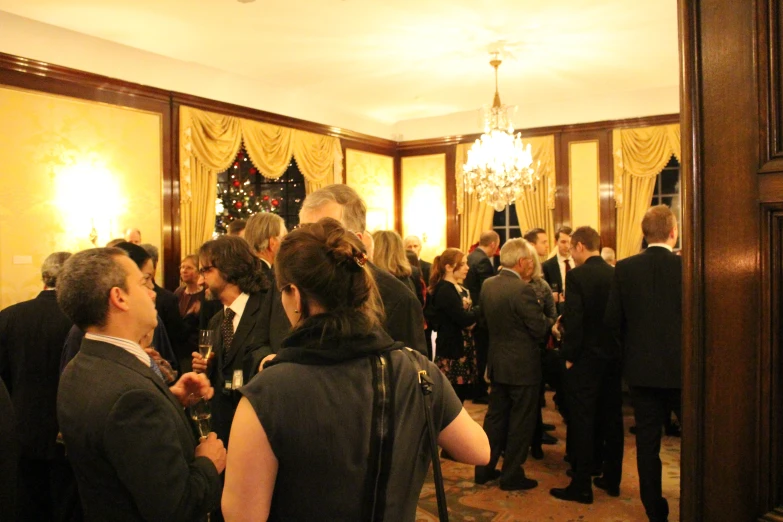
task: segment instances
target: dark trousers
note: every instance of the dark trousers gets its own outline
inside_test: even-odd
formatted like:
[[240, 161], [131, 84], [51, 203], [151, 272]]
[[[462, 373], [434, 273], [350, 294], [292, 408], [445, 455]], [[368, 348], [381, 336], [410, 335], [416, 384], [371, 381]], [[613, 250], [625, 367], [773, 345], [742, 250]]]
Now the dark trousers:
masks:
[[489, 341], [489, 337], [488, 330], [477, 325], [473, 332], [476, 352], [477, 374], [475, 382], [474, 398], [486, 397], [488, 391], [488, 387], [484, 377], [487, 364]]
[[22, 522], [39, 522], [43, 521], [64, 522], [73, 522], [82, 520], [81, 508], [75, 479], [69, 463], [63, 455], [51, 460], [33, 459], [21, 457], [18, 472], [18, 484], [17, 521]]
[[525, 477], [522, 466], [525, 462], [532, 439], [536, 418], [536, 413], [539, 408], [539, 398], [540, 384], [520, 386], [492, 383], [488, 409], [483, 427], [489, 439], [491, 451], [490, 461], [486, 467], [490, 470], [494, 470], [502, 452], [505, 451], [500, 481], [502, 483]]
[[636, 426], [637, 465], [639, 477], [641, 499], [650, 521], [666, 520], [668, 516], [668, 503], [662, 496], [662, 466], [660, 458], [660, 448], [662, 432], [661, 427], [666, 417], [673, 410], [680, 412], [681, 389], [672, 389], [641, 387], [632, 386], [631, 390]]
[[619, 361], [605, 360], [583, 356], [566, 373], [566, 389], [570, 418], [568, 429], [569, 454], [574, 472], [573, 481], [578, 488], [591, 488], [591, 471], [602, 466], [603, 477], [611, 486], [620, 485], [624, 445], [623, 440], [621, 372]]

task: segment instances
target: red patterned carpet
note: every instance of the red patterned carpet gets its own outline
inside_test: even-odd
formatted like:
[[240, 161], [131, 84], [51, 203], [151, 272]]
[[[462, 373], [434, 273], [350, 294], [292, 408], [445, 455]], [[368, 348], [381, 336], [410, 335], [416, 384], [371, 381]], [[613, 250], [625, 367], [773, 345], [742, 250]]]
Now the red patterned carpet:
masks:
[[[569, 522], [642, 522], [647, 520], [639, 495], [634, 436], [627, 431], [633, 424], [632, 409], [625, 408], [625, 449], [622, 481], [619, 498], [612, 498], [600, 489], [594, 488], [594, 503], [589, 505], [560, 501], [548, 495], [551, 487], [566, 487], [570, 479], [565, 475], [568, 465], [563, 459], [565, 448], [565, 427], [559, 414], [552, 407], [552, 393], [548, 392], [544, 421], [558, 426], [553, 434], [560, 440], [556, 445], [544, 446], [545, 458], [540, 461], [528, 457], [525, 468], [528, 477], [538, 480], [538, 488], [522, 492], [506, 492], [499, 489], [497, 480], [480, 487], [473, 482], [473, 467], [451, 461], [442, 461], [442, 465], [451, 521], [458, 522], [533, 522], [546, 521]], [[679, 517], [680, 438], [664, 436], [662, 440], [663, 491], [670, 504], [670, 520], [677, 521]], [[431, 474], [422, 491], [416, 521], [429, 522], [438, 520], [435, 494]], [[466, 407], [473, 418], [482, 425], [486, 407], [468, 402]]]

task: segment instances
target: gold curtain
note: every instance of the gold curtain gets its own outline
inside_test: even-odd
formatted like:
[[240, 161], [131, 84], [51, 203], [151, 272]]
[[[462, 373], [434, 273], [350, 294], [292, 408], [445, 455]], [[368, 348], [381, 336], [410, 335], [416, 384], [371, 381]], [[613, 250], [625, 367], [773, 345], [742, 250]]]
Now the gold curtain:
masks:
[[638, 253], [643, 239], [641, 221], [645, 213], [649, 209], [657, 177], [673, 155], [680, 160], [680, 124], [633, 129], [613, 130], [614, 166], [614, 185], [617, 214], [617, 259], [622, 259]]
[[515, 207], [522, 235], [531, 228], [542, 228], [546, 230], [550, 245], [554, 245], [554, 220], [553, 216], [555, 199], [555, 162], [554, 135], [547, 136], [527, 138], [522, 141], [526, 144], [530, 143], [534, 165], [538, 164], [539, 181], [535, 185], [535, 191], [527, 191], [515, 201]]
[[180, 112], [181, 245], [183, 254], [192, 253], [205, 241], [211, 237], [214, 227], [217, 174], [227, 169], [235, 157], [243, 141], [250, 160], [263, 176], [274, 180], [284, 174], [293, 156], [305, 180], [306, 194], [342, 178], [342, 150], [339, 139], [250, 120], [217, 114], [182, 106]]
[[466, 253], [472, 245], [478, 242], [481, 232], [491, 229], [495, 210], [492, 206], [478, 200], [475, 194], [466, 194], [464, 190], [463, 177], [464, 173], [463, 166], [467, 160], [467, 153], [473, 144], [457, 144], [455, 167], [457, 203], [457, 211], [460, 216], [460, 250]]

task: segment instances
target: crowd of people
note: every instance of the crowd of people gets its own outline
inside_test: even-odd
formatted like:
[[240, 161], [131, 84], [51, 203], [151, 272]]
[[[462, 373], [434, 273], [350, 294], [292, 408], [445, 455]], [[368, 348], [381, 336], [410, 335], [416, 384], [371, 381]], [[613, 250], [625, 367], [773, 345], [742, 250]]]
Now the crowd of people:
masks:
[[[642, 223], [648, 249], [613, 266], [613, 252], [601, 251], [600, 235], [589, 227], [556, 231], [556, 253], [551, 258], [546, 231], [536, 228], [502, 245], [496, 232], [484, 232], [472, 253], [449, 247], [429, 263], [420, 258], [422, 241], [390, 231], [367, 232], [366, 205], [351, 187], [333, 184], [306, 195], [296, 228], [290, 232], [277, 214], [261, 213], [231, 223], [228, 234], [208, 241], [180, 261], [181, 285], [172, 292], [155, 284], [159, 252], [134, 229], [106, 247], [48, 256], [42, 268], [44, 290], [34, 299], [0, 311], [0, 409], [0, 432], [14, 433], [13, 442], [0, 450], [0, 470], [9, 470], [0, 493], [0, 508], [21, 520], [412, 520], [430, 461], [424, 398], [417, 385], [421, 368], [434, 382], [430, 409], [442, 457], [474, 465], [477, 485], [496, 480], [502, 490], [523, 490], [538, 486], [523, 470], [527, 456], [544, 458], [542, 445], [557, 443], [540, 414], [546, 385], [555, 390], [557, 407], [566, 421], [571, 483], [550, 493], [561, 500], [591, 503], [594, 486], [618, 496], [623, 455], [622, 378], [629, 384], [634, 401], [641, 497], [650, 520], [667, 520], [668, 507], [661, 493], [660, 436], [664, 417], [679, 410], [679, 344], [681, 263], [671, 250], [677, 241], [677, 224], [667, 207], [652, 207]], [[482, 429], [463, 408], [466, 400], [489, 405]], [[209, 434], [199, 433], [190, 413], [196, 408], [209, 414]]]

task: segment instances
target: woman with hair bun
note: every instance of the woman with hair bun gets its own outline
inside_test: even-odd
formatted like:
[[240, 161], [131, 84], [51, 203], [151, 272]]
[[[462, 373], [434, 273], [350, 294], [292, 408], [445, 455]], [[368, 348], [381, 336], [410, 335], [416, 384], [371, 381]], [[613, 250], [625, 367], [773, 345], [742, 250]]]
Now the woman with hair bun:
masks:
[[[393, 341], [383, 329], [380, 300], [362, 242], [333, 219], [327, 218], [292, 231], [283, 240], [274, 266], [284, 309], [294, 328], [275, 357], [241, 390], [243, 395], [234, 417], [222, 504], [223, 514], [227, 522], [251, 520], [370, 520], [413, 521], [430, 458], [423, 398], [418, 383], [417, 369], [400, 343]], [[439, 444], [461, 462], [481, 465], [489, 460], [489, 445], [482, 428], [471, 419], [448, 383], [425, 357], [412, 351], [417, 362], [434, 380], [431, 409]]]
[[428, 322], [437, 332], [435, 343], [435, 363], [447, 377], [461, 400], [470, 399], [477, 372], [476, 353], [472, 329], [477, 319], [477, 309], [471, 299], [470, 293], [462, 284], [468, 272], [468, 268], [465, 254], [456, 248], [448, 248], [440, 256], [436, 256], [432, 264], [426, 314]]

